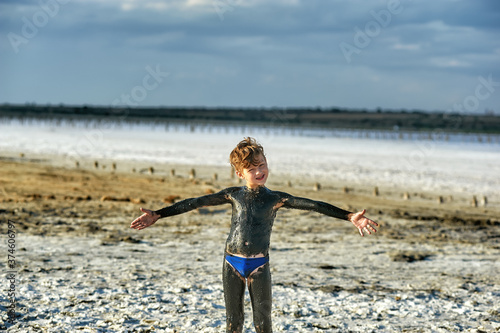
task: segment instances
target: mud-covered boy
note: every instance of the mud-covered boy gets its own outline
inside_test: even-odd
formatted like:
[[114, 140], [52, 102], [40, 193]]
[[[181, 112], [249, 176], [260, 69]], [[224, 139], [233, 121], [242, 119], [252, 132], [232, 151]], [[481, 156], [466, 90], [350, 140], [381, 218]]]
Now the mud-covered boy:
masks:
[[360, 234], [376, 232], [377, 223], [363, 216], [366, 210], [356, 213], [347, 211], [323, 202], [293, 196], [283, 192], [273, 191], [265, 187], [269, 172], [263, 147], [252, 138], [246, 138], [237, 145], [230, 155], [230, 161], [238, 176], [246, 181], [246, 186], [227, 188], [217, 193], [183, 200], [172, 205], [156, 211], [140, 208], [144, 214], [132, 222], [131, 227], [140, 230], [153, 225], [158, 219], [184, 213], [201, 207], [228, 204], [232, 204], [232, 217], [230, 230], [226, 241], [223, 265], [223, 282], [226, 311], [226, 332], [242, 332], [244, 320], [244, 297], [245, 287], [248, 287], [252, 305], [254, 326], [257, 332], [272, 332], [271, 311], [272, 298], [271, 291], [271, 277], [269, 263], [269, 254], [271, 231], [277, 211], [281, 208], [290, 208], [313, 211], [352, 222]]

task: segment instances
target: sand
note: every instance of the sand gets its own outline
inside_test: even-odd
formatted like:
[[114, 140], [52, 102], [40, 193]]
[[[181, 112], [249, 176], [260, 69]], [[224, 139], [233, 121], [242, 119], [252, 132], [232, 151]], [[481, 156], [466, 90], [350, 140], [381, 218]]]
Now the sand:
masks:
[[[230, 221], [230, 205], [205, 208], [160, 221], [146, 230], [138, 231], [129, 228], [130, 222], [140, 214], [139, 207], [156, 209], [167, 205], [169, 200], [197, 196], [238, 184], [230, 175], [228, 169], [212, 166], [197, 166], [195, 180], [189, 177], [190, 165], [157, 164], [151, 174], [147, 165], [118, 164], [115, 171], [110, 161], [102, 161], [96, 170], [92, 161], [81, 161], [80, 167], [62, 167], [55, 156], [20, 156], [4, 154], [0, 159], [0, 205], [2, 269], [6, 273], [8, 220], [16, 227], [16, 317], [13, 325], [7, 322], [8, 284], [5, 278], [0, 296], [0, 328], [17, 332], [224, 332], [225, 320], [221, 275], [223, 248]], [[499, 204], [493, 198], [485, 206], [478, 197], [478, 207], [471, 206], [471, 198], [464, 195], [444, 196], [438, 201], [440, 193], [411, 191], [409, 200], [404, 199], [405, 188], [379, 186], [379, 196], [373, 194], [374, 188], [346, 183], [323, 182], [319, 191], [313, 190], [315, 179], [302, 177], [294, 179], [271, 174], [268, 184], [269, 188], [328, 202], [350, 210], [367, 209], [367, 215], [382, 224], [378, 233], [362, 238], [350, 223], [308, 212], [281, 209], [278, 213], [271, 242], [271, 266], [273, 277], [273, 322], [275, 332], [500, 332], [500, 239]], [[247, 295], [245, 332], [253, 332], [250, 303]]]

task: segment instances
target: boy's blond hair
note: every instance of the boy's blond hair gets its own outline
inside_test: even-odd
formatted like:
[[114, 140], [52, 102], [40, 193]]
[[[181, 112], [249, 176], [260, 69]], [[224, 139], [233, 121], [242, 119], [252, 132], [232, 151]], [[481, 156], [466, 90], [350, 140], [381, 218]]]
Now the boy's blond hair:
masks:
[[254, 138], [248, 137], [241, 141], [240, 141], [230, 154], [230, 162], [237, 172], [242, 172], [243, 168], [247, 168], [251, 165], [257, 165], [259, 156], [265, 157], [264, 153], [264, 149]]

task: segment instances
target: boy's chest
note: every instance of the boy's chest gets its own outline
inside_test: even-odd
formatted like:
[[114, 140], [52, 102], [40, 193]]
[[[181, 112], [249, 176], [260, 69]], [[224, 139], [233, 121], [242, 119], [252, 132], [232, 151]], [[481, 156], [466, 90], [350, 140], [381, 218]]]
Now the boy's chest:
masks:
[[233, 197], [233, 207], [236, 212], [239, 216], [244, 216], [251, 219], [263, 219], [261, 220], [274, 219], [276, 212], [276, 208], [278, 200], [275, 196], [264, 194], [249, 194], [245, 193], [238, 196]]

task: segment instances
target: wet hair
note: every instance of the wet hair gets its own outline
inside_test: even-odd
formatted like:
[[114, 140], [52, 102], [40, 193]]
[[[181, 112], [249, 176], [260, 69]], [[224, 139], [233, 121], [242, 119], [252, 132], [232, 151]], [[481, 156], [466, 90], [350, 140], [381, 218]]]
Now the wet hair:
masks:
[[230, 162], [233, 167], [239, 172], [251, 165], [257, 165], [259, 156], [265, 157], [264, 153], [264, 149], [254, 138], [248, 137], [241, 141], [240, 141], [230, 154]]

